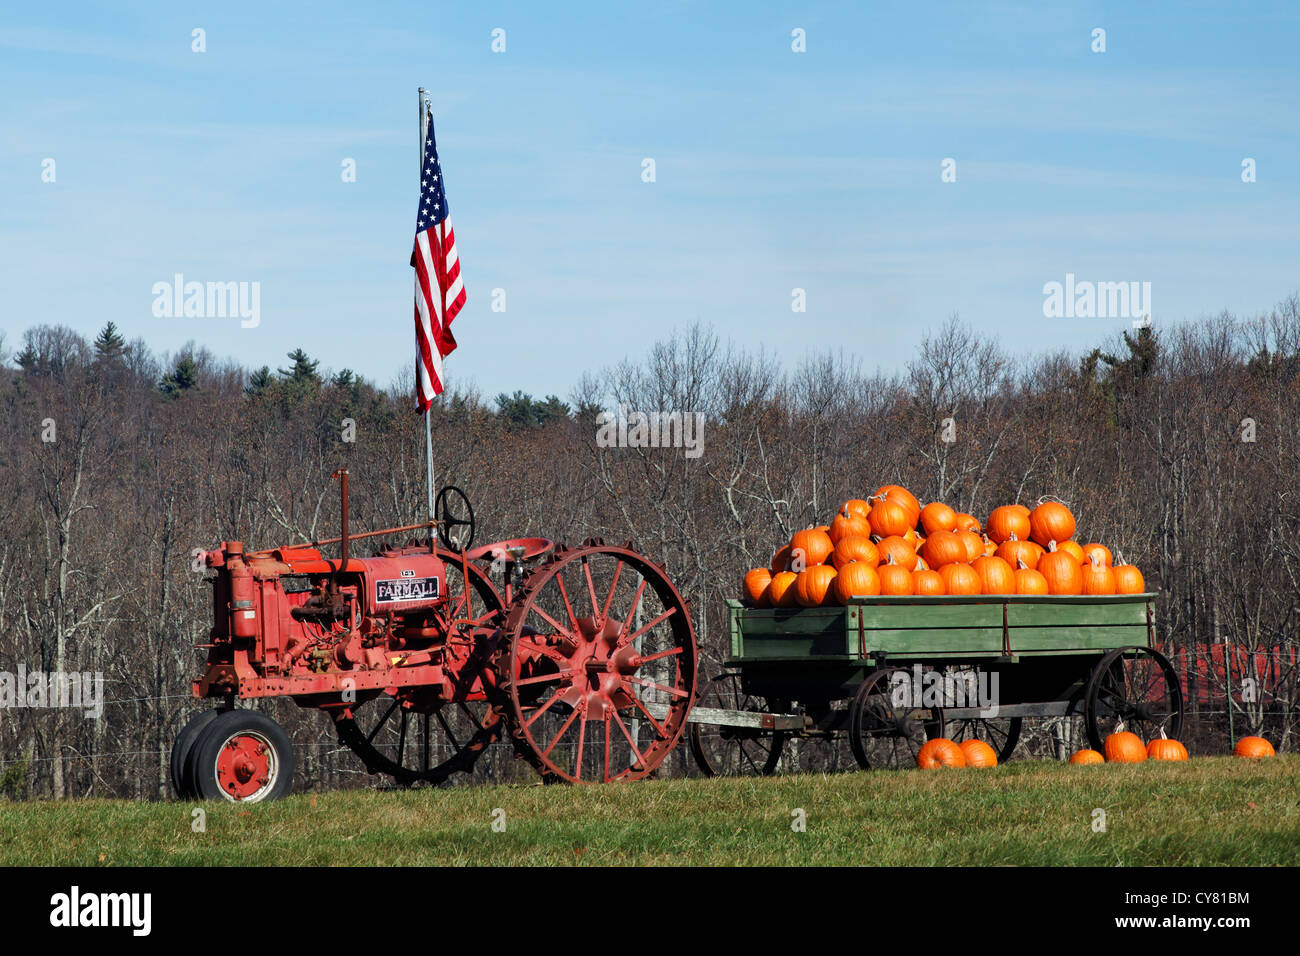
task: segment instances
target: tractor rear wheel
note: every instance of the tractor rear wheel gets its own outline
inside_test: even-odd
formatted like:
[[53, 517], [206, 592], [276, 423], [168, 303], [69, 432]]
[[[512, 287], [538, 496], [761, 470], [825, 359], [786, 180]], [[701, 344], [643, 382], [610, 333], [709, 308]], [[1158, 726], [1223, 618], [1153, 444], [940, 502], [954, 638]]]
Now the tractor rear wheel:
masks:
[[201, 730], [191, 749], [186, 770], [197, 796], [204, 800], [224, 799], [234, 802], [250, 803], [278, 799], [288, 794], [291, 788], [295, 761], [291, 742], [279, 724], [262, 714], [246, 710], [232, 710], [221, 713]]

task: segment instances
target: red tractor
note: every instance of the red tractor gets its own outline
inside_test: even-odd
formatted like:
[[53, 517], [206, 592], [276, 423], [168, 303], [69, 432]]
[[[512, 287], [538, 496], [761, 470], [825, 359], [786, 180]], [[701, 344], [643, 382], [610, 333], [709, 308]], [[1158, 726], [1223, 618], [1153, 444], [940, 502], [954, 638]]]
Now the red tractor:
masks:
[[[475, 520], [467, 498], [453, 486], [442, 490], [431, 522], [349, 536], [347, 474], [341, 471], [342, 535], [331, 540], [250, 552], [232, 540], [203, 555], [212, 576], [214, 618], [205, 670], [193, 686], [195, 695], [219, 703], [189, 720], [177, 737], [171, 755], [172, 786], [181, 797], [251, 802], [283, 796], [292, 788], [293, 748], [282, 727], [262, 713], [235, 707], [236, 700], [280, 696], [329, 713], [341, 742], [359, 756], [370, 774], [386, 774], [402, 785], [442, 783], [455, 773], [468, 773], [489, 744], [507, 734], [517, 756], [529, 761], [547, 781], [592, 782], [639, 779], [652, 774], [680, 739], [695, 695], [697, 650], [688, 606], [660, 565], [632, 548], [591, 539], [572, 549], [541, 538], [512, 539], [471, 548]], [[380, 539], [374, 557], [352, 557], [349, 546], [359, 539]], [[424, 531], [428, 537], [393, 546], [392, 536]], [[339, 544], [339, 557], [324, 557], [321, 546]]]

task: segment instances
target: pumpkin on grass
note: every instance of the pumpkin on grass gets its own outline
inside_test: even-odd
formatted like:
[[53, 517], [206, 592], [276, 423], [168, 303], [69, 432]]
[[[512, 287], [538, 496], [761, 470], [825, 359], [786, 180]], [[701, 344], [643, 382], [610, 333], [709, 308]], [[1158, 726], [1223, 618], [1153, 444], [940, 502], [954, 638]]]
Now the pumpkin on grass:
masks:
[[851, 562], [860, 561], [874, 567], [880, 562], [879, 550], [869, 537], [861, 536], [849, 536], [840, 540], [836, 545], [832, 555], [832, 563], [838, 571]]
[[968, 767], [981, 768], [988, 768], [997, 766], [997, 755], [993, 748], [985, 741], [975, 738], [971, 738], [960, 743], [960, 747]]
[[1237, 757], [1257, 759], [1275, 757], [1275, 751], [1271, 743], [1264, 738], [1257, 736], [1246, 736], [1239, 739], [1234, 747], [1234, 755]]
[[1027, 540], [1031, 534], [1027, 509], [1013, 505], [1005, 505], [994, 509], [988, 518], [987, 531], [990, 538], [1000, 545], [1011, 539]]
[[939, 531], [951, 532], [955, 530], [957, 521], [956, 512], [949, 506], [941, 502], [932, 502], [923, 507], [920, 513], [920, 523], [927, 536]]
[[769, 602], [771, 606], [786, 608], [797, 606], [795, 586], [798, 575], [789, 571], [782, 571], [773, 576], [768, 588]]
[[1188, 761], [1188, 753], [1184, 745], [1177, 740], [1169, 739], [1162, 728], [1159, 738], [1155, 738], [1148, 743], [1147, 750], [1148, 757], [1153, 760], [1170, 761]]
[[1105, 762], [1103, 755], [1095, 750], [1085, 748], [1074, 753], [1069, 759], [1069, 763], [1079, 765], [1101, 764]]
[[960, 563], [951, 563], [942, 567], [939, 572], [944, 582], [946, 595], [979, 595], [982, 584], [979, 574], [968, 564]]
[[[819, 529], [806, 529], [795, 533], [791, 540], [790, 570], [800, 571], [823, 564], [833, 551], [834, 545], [827, 533]], [[799, 567], [801, 557], [803, 566]]]
[[1073, 537], [1076, 527], [1074, 516], [1065, 505], [1055, 501], [1043, 501], [1029, 514], [1030, 538], [1044, 547], [1048, 547], [1050, 541], [1063, 542]]
[[1132, 763], [1143, 762], [1148, 759], [1147, 749], [1138, 736], [1132, 732], [1120, 730], [1108, 735], [1104, 742], [1104, 755], [1107, 762], [1126, 763]]
[[767, 568], [755, 568], [746, 573], [743, 583], [743, 591], [748, 602], [757, 607], [761, 607], [768, 603], [767, 591], [772, 579], [772, 573]]
[[1040, 558], [1036, 569], [1045, 579], [1050, 595], [1078, 595], [1082, 593], [1083, 583], [1083, 574], [1081, 565], [1069, 553], [1061, 551], [1049, 551]]
[[873, 596], [881, 594], [881, 584], [876, 568], [865, 562], [855, 561], [842, 567], [833, 582], [834, 594], [839, 604], [848, 604], [850, 599], [855, 596]]
[[947, 593], [944, 580], [939, 572], [927, 569], [913, 571], [913, 578], [914, 594], [920, 596], [941, 596]]
[[936, 738], [927, 741], [920, 749], [917, 755], [917, 765], [923, 769], [936, 769], [940, 767], [962, 767], [967, 766], [965, 756], [961, 748], [954, 742], [945, 738]]

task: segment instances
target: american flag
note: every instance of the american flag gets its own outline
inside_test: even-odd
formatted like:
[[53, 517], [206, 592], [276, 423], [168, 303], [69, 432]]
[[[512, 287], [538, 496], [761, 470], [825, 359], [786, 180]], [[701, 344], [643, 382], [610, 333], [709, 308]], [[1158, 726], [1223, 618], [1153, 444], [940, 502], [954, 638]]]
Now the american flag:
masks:
[[461, 277], [453, 227], [449, 219], [442, 174], [437, 155], [432, 114], [427, 123], [416, 232], [411, 264], [415, 270], [416, 382], [417, 409], [422, 413], [428, 410], [433, 400], [443, 389], [442, 359], [457, 347], [449, 326], [467, 300]]

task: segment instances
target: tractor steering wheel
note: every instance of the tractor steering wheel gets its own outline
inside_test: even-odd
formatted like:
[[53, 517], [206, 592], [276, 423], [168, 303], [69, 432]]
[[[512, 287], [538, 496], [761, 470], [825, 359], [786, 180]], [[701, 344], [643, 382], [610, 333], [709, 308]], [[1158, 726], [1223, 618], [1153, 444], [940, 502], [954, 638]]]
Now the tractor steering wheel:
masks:
[[[438, 538], [445, 548], [454, 551], [468, 550], [474, 538], [475, 522], [473, 510], [465, 493], [456, 486], [449, 485], [443, 487], [437, 497], [435, 507], [435, 517], [438, 523]], [[464, 535], [458, 534], [452, 536], [452, 529], [459, 526], [465, 526], [468, 530]]]

